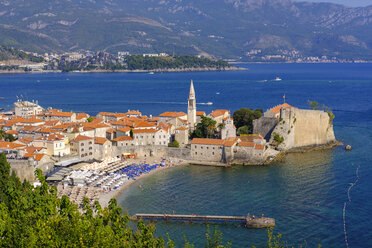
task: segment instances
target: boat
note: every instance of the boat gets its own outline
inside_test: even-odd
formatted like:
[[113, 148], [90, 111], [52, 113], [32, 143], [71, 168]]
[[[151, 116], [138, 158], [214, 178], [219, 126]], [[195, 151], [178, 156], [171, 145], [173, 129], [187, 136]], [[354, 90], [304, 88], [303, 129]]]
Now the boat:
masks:
[[279, 77], [277, 77], [273, 80], [276, 81], [281, 81], [283, 80]]
[[206, 105], [213, 105], [213, 102], [207, 102]]
[[153, 75], [154, 73], [155, 72], [150, 72], [147, 74]]
[[219, 93], [221, 92], [216, 92], [217, 95], [221, 94]]

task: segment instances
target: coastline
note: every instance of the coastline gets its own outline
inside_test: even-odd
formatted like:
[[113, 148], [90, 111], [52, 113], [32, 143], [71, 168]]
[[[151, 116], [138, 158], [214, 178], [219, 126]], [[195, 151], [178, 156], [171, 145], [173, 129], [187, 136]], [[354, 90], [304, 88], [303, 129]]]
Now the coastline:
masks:
[[178, 167], [189, 164], [183, 160], [177, 159], [172, 159], [174, 162], [165, 166], [149, 172], [150, 173], [143, 174], [134, 180], [131, 180], [126, 183], [118, 189], [105, 193], [100, 194], [98, 200], [102, 208], [104, 208], [108, 206], [109, 202], [112, 198], [116, 198], [121, 194], [135, 182], [142, 180], [148, 177], [172, 168]]
[[173, 69], [164, 69], [142, 70], [98, 70], [82, 71], [78, 71], [64, 72], [60, 70], [33, 71], [26, 72], [23, 70], [16, 70], [10, 71], [0, 70], [0, 74], [33, 74], [54, 73], [152, 73], [150, 72], [157, 73], [161, 73], [182, 72], [199, 72], [220, 71], [236, 71], [247, 70], [247, 68], [232, 66], [230, 67], [224, 68], [212, 68], [214, 67], [208, 68], [195, 68]]

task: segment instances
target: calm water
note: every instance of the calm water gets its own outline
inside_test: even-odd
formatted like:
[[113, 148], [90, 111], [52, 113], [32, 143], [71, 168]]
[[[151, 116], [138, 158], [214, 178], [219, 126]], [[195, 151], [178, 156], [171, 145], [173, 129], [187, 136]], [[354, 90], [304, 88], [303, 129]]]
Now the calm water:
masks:
[[[212, 106], [199, 104], [197, 109], [209, 112], [220, 107], [233, 111], [241, 107], [266, 109], [282, 102], [282, 97], [285, 93], [288, 103], [300, 107], [306, 107], [307, 100], [316, 100], [332, 108], [336, 116], [334, 123], [336, 136], [340, 141], [353, 146], [353, 151], [347, 153], [340, 147], [331, 150], [300, 154], [292, 154], [285, 157], [283, 161], [266, 167], [249, 167], [215, 168], [199, 166], [191, 166], [171, 169], [133, 184], [117, 201], [132, 214], [139, 212], [160, 213], [169, 212], [196, 214], [244, 215], [248, 212], [274, 217], [277, 222], [276, 231], [280, 232], [290, 244], [307, 243], [311, 248], [319, 243], [326, 247], [345, 247], [342, 210], [344, 202], [348, 201], [347, 192], [349, 185], [356, 180], [356, 167], [360, 166], [359, 172], [360, 180], [350, 193], [351, 200], [346, 207], [346, 226], [350, 247], [372, 247], [372, 212], [371, 181], [372, 175], [371, 162], [372, 140], [372, 64], [337, 64], [333, 65], [315, 64], [277, 64], [261, 65], [246, 65], [248, 71], [226, 72], [144, 74], [54, 74], [0, 75], [0, 96], [5, 97], [0, 103], [0, 108], [10, 108], [17, 95], [29, 100], [38, 99], [41, 105], [94, 114], [100, 111], [125, 112], [129, 109], [140, 109], [143, 113], [156, 115], [165, 111], [186, 111], [186, 101], [190, 79], [194, 79], [198, 103], [214, 102]], [[183, 234], [199, 248], [205, 241], [206, 225], [196, 224], [165, 224], [159, 223], [156, 230], [161, 235], [168, 233], [179, 244], [183, 244]], [[266, 241], [266, 230], [249, 230], [233, 225], [218, 226], [227, 241], [232, 241], [234, 247], [264, 246]], [[280, 76], [284, 81], [264, 83], [261, 80], [269, 80]]]

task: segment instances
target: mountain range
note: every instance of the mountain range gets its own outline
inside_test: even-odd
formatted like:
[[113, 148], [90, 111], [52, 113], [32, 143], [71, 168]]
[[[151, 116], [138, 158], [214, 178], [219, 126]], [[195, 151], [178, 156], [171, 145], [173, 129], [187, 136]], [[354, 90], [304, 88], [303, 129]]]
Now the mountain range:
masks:
[[157, 53], [162, 52], [180, 54], [195, 54], [220, 58], [248, 59], [252, 53], [269, 54], [299, 54], [303, 56], [322, 56], [372, 60], [372, 6], [354, 8], [330, 3], [314, 3], [289, 0], [118, 0], [0, 0], [0, 44], [29, 51], [42, 52], [61, 52], [86, 50], [111, 52], [126, 51], [133, 53]]

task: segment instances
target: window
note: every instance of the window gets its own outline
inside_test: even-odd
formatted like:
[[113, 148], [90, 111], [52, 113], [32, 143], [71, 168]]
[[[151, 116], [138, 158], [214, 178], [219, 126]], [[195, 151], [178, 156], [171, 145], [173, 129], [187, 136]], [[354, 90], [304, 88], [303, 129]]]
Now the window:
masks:
[[197, 155], [197, 152], [194, 153]]
[[90, 152], [89, 155], [92, 155], [92, 152]]
[[84, 146], [84, 143], [79, 144], [82, 146]]
[[205, 147], [208, 149], [209, 149], [209, 147]]
[[89, 150], [92, 150], [92, 147], [89, 147]]
[[93, 143], [90, 141], [89, 144], [90, 145]]
[[212, 156], [213, 155], [216, 153], [212, 152]]
[[85, 151], [83, 150], [85, 149], [81, 149], [81, 152]]

